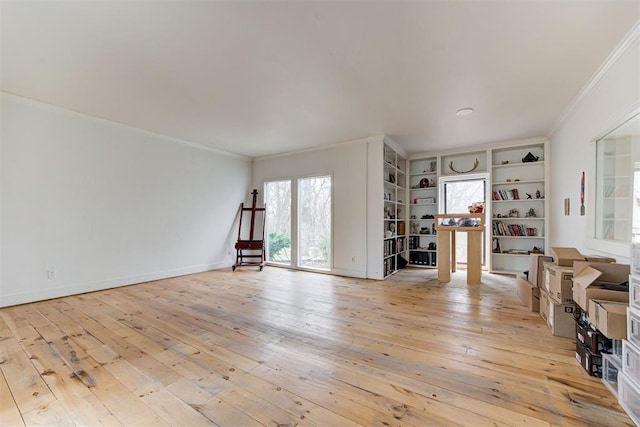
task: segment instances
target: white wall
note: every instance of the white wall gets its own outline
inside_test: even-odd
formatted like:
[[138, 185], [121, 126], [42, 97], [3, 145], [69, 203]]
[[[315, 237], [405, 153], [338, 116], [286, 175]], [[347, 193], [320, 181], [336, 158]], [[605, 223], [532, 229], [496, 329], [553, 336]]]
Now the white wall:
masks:
[[[588, 240], [592, 235], [588, 222], [588, 216], [579, 216], [579, 206], [580, 176], [582, 171], [586, 171], [587, 196], [585, 200], [587, 215], [592, 215], [595, 209], [594, 203], [595, 173], [594, 167], [595, 157], [594, 139], [611, 129], [624, 115], [629, 113], [640, 104], [640, 47], [637, 26], [627, 50], [613, 63], [599, 81], [576, 105], [572, 112], [550, 138], [551, 178], [550, 199], [550, 238], [551, 246], [573, 246], [586, 253], [607, 253], [607, 249], [603, 247], [599, 250], [589, 247]], [[563, 199], [570, 198], [571, 216], [563, 216]], [[618, 262], [628, 262], [625, 256], [618, 256]]]
[[[262, 193], [264, 181], [288, 178], [296, 178], [316, 175], [331, 174], [333, 178], [333, 262], [332, 273], [356, 277], [366, 277], [367, 235], [367, 146], [366, 142], [339, 144], [326, 149], [294, 153], [287, 155], [255, 159], [253, 171], [254, 186]], [[355, 256], [355, 262], [351, 261]]]
[[[2, 199], [1, 224], [0, 307], [9, 305], [228, 266], [234, 262], [228, 253], [236, 239], [237, 230], [234, 224], [240, 202], [247, 198], [251, 174], [251, 162], [246, 159], [197, 148], [146, 132], [9, 95], [3, 94], [0, 99], [2, 121], [0, 194]], [[55, 279], [48, 279], [47, 270], [56, 270]]]

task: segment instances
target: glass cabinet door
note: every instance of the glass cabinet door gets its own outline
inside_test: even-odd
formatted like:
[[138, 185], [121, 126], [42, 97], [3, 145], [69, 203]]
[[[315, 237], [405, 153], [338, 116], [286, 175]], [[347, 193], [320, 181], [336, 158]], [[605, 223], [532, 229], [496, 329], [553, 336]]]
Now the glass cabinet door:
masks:
[[594, 236], [596, 240], [626, 243], [630, 243], [633, 235], [640, 231], [640, 115], [636, 115], [596, 142], [596, 208]]
[[596, 190], [598, 195], [596, 210], [596, 226], [595, 235], [596, 239], [619, 241], [630, 241], [631, 233], [631, 199], [633, 166], [631, 150], [631, 142], [629, 138], [607, 138], [597, 142], [596, 150], [597, 154], [597, 171]]

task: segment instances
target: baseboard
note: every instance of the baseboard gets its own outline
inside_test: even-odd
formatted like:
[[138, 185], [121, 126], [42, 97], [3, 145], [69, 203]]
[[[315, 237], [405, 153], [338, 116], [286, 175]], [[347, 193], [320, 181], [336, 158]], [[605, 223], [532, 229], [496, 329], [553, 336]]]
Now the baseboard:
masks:
[[232, 266], [229, 261], [215, 263], [198, 265], [160, 271], [152, 272], [129, 276], [113, 278], [87, 283], [79, 283], [57, 287], [50, 287], [19, 293], [8, 293], [0, 289], [0, 307], [4, 307], [78, 294], [95, 291], [108, 289], [151, 281], [191, 274], [223, 268]]
[[331, 270], [331, 274], [342, 276], [358, 278], [366, 278], [366, 272], [361, 271], [357, 270], [342, 269], [338, 268], [334, 268]]

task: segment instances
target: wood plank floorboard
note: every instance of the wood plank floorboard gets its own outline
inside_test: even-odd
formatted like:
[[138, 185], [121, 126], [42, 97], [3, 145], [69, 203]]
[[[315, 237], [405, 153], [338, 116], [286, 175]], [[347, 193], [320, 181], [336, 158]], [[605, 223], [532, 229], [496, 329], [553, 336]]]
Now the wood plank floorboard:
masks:
[[634, 425], [599, 379], [588, 376], [574, 359], [575, 340], [552, 336], [541, 318], [521, 305], [515, 293], [515, 278], [484, 273], [482, 285], [467, 285], [465, 271], [454, 272], [450, 284], [438, 283], [436, 270], [406, 269], [383, 282], [266, 267], [261, 273], [253, 269], [219, 270], [0, 309], [0, 424], [8, 426], [54, 425], [58, 426], [111, 425], [170, 426], [485, 426], [611, 426]]

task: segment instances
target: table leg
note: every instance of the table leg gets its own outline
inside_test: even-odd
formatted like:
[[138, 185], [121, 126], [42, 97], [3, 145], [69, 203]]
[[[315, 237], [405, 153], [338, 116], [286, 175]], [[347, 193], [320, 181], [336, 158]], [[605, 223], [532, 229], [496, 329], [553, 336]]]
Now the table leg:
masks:
[[478, 231], [467, 231], [468, 240], [467, 247], [467, 284], [481, 284], [481, 252], [482, 232]]
[[454, 229], [451, 232], [451, 272], [456, 272], [457, 265], [456, 254], [456, 237], [457, 233]]
[[451, 271], [450, 270], [451, 266], [450, 261], [450, 249], [451, 245], [450, 241], [452, 232], [450, 231], [441, 230], [438, 232], [437, 243], [437, 254], [438, 276], [438, 281], [444, 283], [450, 282]]

